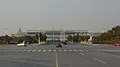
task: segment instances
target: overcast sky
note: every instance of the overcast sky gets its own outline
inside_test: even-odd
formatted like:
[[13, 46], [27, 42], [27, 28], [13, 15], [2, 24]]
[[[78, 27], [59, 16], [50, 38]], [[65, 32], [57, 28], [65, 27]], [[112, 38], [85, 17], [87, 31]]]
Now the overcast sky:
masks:
[[103, 30], [107, 30], [117, 25], [120, 25], [120, 0], [0, 0], [0, 34], [10, 33], [15, 32], [17, 32], [19, 27], [24, 31], [32, 29], [52, 30], [53, 28], [57, 30], [62, 29], [60, 28], [67, 30], [67, 29], [70, 30], [70, 29], [75, 30], [89, 30], [93, 32], [102, 32]]

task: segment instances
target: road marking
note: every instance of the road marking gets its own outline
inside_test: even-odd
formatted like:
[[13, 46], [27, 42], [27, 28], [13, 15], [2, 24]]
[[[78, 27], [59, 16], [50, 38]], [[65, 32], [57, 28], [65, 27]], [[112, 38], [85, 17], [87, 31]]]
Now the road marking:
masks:
[[61, 52], [63, 50], [58, 50]]
[[21, 51], [23, 52], [27, 51], [25, 50]]
[[52, 50], [55, 52], [56, 52], [56, 50]]
[[31, 51], [33, 52], [37, 51], [35, 50]]
[[68, 50], [63, 50], [66, 52]]
[[38, 50], [38, 52], [41, 52], [41, 50]]
[[33, 50], [31, 50], [26, 51], [29, 52]]
[[[53, 51], [54, 52], [59, 51], [60, 52], [64, 51], [65, 52], [69, 51], [70, 52], [75, 52], [82, 51], [80, 52], [85, 51], [89, 51], [87, 50], [75, 49], [57, 49], [59, 50], [53, 49], [54, 50], [48, 49], [49, 50], [41, 49], [36, 50], [38, 49], [18, 49], [16, 50], [8, 50], [6, 51], [10, 51], [23, 52], [42, 52], [40, 51], [44, 52], [48, 52], [46, 51], [50, 52]], [[110, 51], [114, 51], [112, 50], [107, 50]], [[116, 52], [119, 51], [118, 49]], [[102, 50], [101, 49], [101, 51], [102, 51]], [[2, 52], [2, 51], [1, 50], [1, 52]]]
[[58, 67], [58, 59], [57, 52], [55, 52], [56, 63], [56, 67]]
[[78, 52], [76, 51], [78, 50], [74, 49], [75, 52]]
[[82, 55], [86, 55], [84, 53], [80, 53]]
[[50, 52], [53, 50], [48, 50]]
[[46, 52], [48, 50], [43, 50], [43, 52]]
[[105, 64], [106, 62], [103, 61], [96, 58], [93, 59], [101, 63]]

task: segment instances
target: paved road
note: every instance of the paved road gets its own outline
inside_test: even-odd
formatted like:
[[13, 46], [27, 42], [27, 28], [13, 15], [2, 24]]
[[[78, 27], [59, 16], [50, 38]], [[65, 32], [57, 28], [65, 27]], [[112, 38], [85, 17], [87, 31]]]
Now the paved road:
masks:
[[64, 45], [63, 48], [56, 48], [55, 45], [40, 45], [42, 46], [36, 45], [32, 45], [30, 46], [25, 47], [9, 46], [0, 46], [0, 67], [120, 67], [120, 47], [108, 46], [97, 46], [81, 45]]

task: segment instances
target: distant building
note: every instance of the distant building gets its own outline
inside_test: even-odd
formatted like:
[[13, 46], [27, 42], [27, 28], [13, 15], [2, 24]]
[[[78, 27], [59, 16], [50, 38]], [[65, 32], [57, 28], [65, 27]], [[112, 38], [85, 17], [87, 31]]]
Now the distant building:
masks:
[[78, 35], [85, 36], [90, 35], [88, 31], [86, 30], [43, 30], [45, 31], [39, 30], [27, 30], [27, 35], [32, 36], [34, 36], [36, 34], [40, 33], [40, 32], [45, 34], [47, 36], [47, 40], [45, 41], [66, 41], [68, 36], [71, 35], [71, 36]]
[[22, 32], [21, 28], [19, 28], [18, 32], [14, 33], [12, 33], [12, 36], [20, 37], [23, 36], [35, 36], [37, 34], [42, 33], [46, 35], [47, 37], [46, 41], [56, 41], [54, 42], [59, 41], [66, 41], [69, 35], [73, 36], [77, 35], [84, 36], [90, 36], [90, 37], [92, 41], [92, 37], [97, 36], [101, 35], [99, 34], [101, 33], [92, 33], [87, 31], [89, 30], [27, 30], [26, 32]]
[[19, 28], [18, 32], [12, 33], [11, 35], [16, 37], [20, 37], [28, 35], [27, 34], [27, 32], [22, 32], [21, 28]]

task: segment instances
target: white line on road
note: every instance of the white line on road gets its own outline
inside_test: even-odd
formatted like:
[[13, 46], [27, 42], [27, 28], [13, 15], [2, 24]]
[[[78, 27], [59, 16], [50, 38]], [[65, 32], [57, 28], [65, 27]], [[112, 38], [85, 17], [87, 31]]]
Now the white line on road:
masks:
[[28, 52], [32, 51], [30, 50], [26, 51]]
[[63, 50], [66, 52], [68, 50]]
[[76, 51], [78, 50], [74, 49], [75, 52], [78, 52]]
[[56, 52], [56, 50], [52, 50], [55, 52]]
[[58, 50], [61, 52], [63, 50]]
[[25, 50], [21, 51], [23, 52], [27, 51]]
[[48, 50], [50, 52], [53, 50]]
[[38, 52], [41, 52], [41, 50], [38, 50]]
[[55, 52], [56, 62], [56, 67], [58, 67], [58, 60], [57, 51]]
[[80, 53], [82, 55], [86, 55], [84, 53]]
[[96, 58], [93, 59], [101, 63], [105, 64], [106, 62], [103, 61]]
[[37, 51], [35, 50], [31, 51], [33, 52]]
[[43, 52], [46, 52], [46, 50], [43, 50]]

